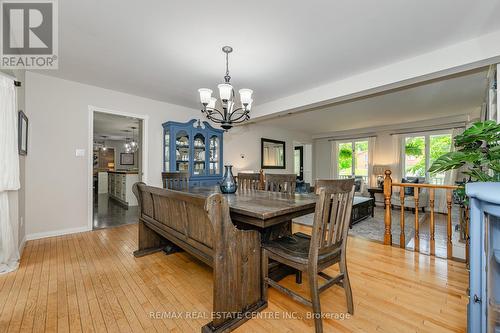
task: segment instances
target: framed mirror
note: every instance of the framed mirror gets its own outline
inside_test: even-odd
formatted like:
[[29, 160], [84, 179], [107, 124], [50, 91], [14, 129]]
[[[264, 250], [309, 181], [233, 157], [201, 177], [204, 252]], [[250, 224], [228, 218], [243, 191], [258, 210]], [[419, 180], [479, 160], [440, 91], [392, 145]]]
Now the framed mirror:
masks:
[[261, 138], [261, 169], [286, 169], [285, 142], [276, 140]]

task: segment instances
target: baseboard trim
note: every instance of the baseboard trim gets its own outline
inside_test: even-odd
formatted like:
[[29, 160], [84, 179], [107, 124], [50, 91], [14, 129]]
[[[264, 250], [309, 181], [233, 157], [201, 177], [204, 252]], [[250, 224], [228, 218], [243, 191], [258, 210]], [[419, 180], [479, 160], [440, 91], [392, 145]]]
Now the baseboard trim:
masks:
[[25, 237], [26, 240], [33, 240], [50, 237], [65, 235], [69, 234], [82, 232], [91, 231], [92, 229], [87, 226], [84, 227], [72, 228], [71, 228], [52, 231], [36, 233], [30, 234]]

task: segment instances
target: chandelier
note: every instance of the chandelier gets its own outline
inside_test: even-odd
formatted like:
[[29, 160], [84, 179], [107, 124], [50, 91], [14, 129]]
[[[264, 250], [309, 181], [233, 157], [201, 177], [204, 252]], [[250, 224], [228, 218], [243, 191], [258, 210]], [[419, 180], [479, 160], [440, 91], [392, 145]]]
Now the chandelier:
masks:
[[133, 133], [131, 142], [129, 138], [126, 138], [126, 142], [124, 145], [125, 151], [128, 153], [136, 153], [139, 147], [138, 143], [135, 139], [135, 129], [137, 129], [137, 127], [131, 127]]
[[233, 124], [241, 123], [250, 119], [249, 115], [253, 100], [252, 99], [252, 95], [253, 91], [250, 89], [239, 89], [239, 107], [236, 103], [234, 90], [230, 82], [231, 77], [229, 76], [228, 57], [233, 50], [232, 46], [224, 46], [221, 50], [225, 53], [226, 61], [226, 73], [224, 77], [225, 83], [219, 84], [218, 87], [220, 99], [220, 107], [216, 109], [217, 99], [218, 98], [212, 97], [212, 90], [205, 88], [198, 89], [201, 103], [204, 107], [201, 111], [212, 122], [220, 124], [223, 129], [228, 130], [233, 127]]

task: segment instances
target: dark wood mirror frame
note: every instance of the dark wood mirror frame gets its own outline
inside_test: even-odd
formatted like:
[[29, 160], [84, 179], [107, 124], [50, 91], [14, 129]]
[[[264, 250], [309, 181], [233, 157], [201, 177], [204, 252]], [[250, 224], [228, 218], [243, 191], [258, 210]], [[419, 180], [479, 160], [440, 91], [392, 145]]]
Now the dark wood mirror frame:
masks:
[[[264, 169], [286, 169], [286, 145], [285, 141], [274, 140], [272, 139], [261, 138], [261, 168]], [[276, 144], [281, 144], [283, 147], [283, 165], [281, 166], [269, 166], [264, 164], [264, 146], [265, 142]]]

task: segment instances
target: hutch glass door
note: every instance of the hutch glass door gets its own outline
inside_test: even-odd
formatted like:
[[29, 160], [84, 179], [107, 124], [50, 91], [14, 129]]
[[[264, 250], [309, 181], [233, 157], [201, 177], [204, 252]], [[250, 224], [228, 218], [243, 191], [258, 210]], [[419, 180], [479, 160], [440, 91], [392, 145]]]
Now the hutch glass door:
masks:
[[182, 130], [176, 133], [176, 139], [176, 171], [187, 172], [189, 171], [189, 159], [190, 150], [189, 139], [189, 135], [186, 131]]
[[164, 133], [164, 166], [163, 170], [164, 170], [168, 171], [170, 168], [170, 132], [169, 130], [165, 130]]
[[209, 171], [210, 175], [216, 175], [220, 173], [219, 167], [220, 153], [219, 151], [220, 147], [220, 141], [218, 135], [214, 135], [210, 137], [209, 152], [210, 156], [209, 157]]
[[205, 175], [205, 171], [206, 167], [205, 168], [206, 159], [205, 161], [206, 151], [205, 138], [203, 134], [199, 133], [194, 134], [193, 149], [193, 175], [198, 176]]

